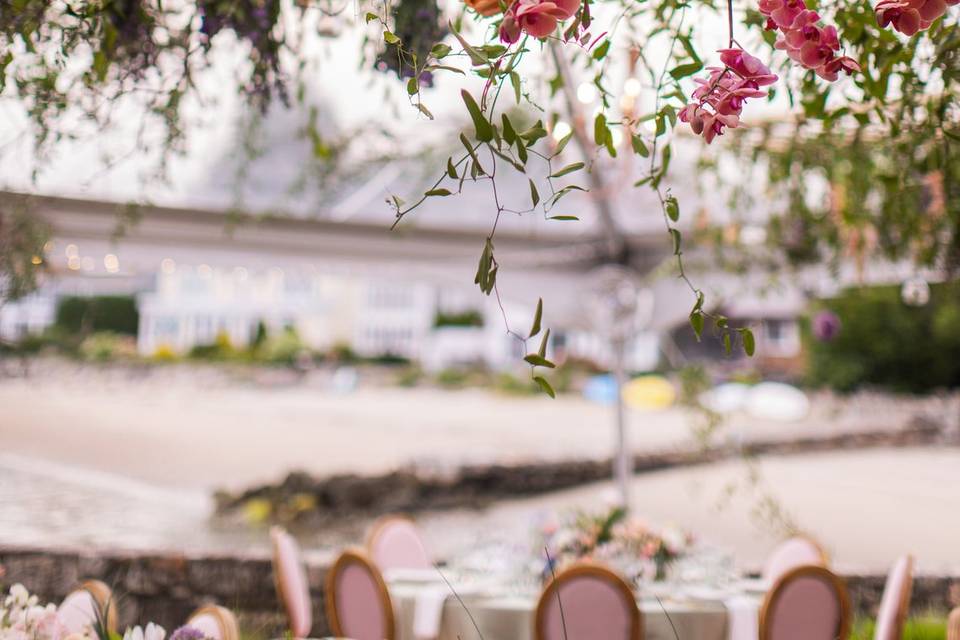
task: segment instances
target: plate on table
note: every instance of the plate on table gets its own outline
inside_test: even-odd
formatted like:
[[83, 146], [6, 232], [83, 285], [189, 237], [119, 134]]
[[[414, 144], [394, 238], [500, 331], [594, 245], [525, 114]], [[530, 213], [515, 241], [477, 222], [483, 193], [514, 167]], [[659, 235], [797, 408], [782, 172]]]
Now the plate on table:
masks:
[[771, 585], [769, 581], [761, 578], [748, 578], [737, 581], [734, 586], [736, 590], [746, 594], [761, 595], [765, 594], [769, 589]]
[[422, 583], [444, 582], [440, 574], [436, 569], [432, 568], [399, 568], [389, 569], [383, 572], [385, 582]]
[[731, 595], [729, 590], [706, 586], [689, 586], [682, 589], [679, 593], [687, 600], [703, 602], [721, 602]]

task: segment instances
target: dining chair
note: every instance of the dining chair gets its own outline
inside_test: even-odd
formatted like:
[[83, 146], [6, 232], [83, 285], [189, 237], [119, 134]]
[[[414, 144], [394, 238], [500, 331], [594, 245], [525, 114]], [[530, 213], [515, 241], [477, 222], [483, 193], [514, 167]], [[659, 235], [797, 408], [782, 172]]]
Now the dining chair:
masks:
[[377, 520], [371, 527], [366, 540], [367, 550], [371, 558], [381, 571], [387, 571], [393, 569], [427, 569], [433, 566], [418, 529], [412, 520], [404, 516], [388, 515]]
[[819, 543], [812, 538], [804, 535], [795, 535], [779, 544], [770, 555], [767, 560], [762, 573], [762, 577], [771, 584], [775, 583], [778, 579], [794, 568], [812, 565], [829, 567], [829, 560], [828, 556]]
[[282, 528], [274, 526], [270, 531], [272, 546], [272, 563], [276, 592], [285, 610], [290, 631], [294, 638], [308, 638], [312, 625], [312, 612], [308, 580], [299, 547], [294, 538]]
[[827, 568], [813, 564], [792, 569], [780, 578], [768, 592], [762, 606], [760, 616], [760, 640], [846, 640], [850, 634], [851, 622], [851, 611], [850, 602], [844, 582]]
[[213, 640], [240, 640], [239, 627], [235, 616], [231, 611], [223, 607], [215, 605], [207, 605], [196, 610], [187, 620], [187, 626], [194, 628], [202, 632], [205, 638]]
[[588, 562], [578, 562], [560, 572], [549, 581], [542, 592], [537, 605], [534, 623], [534, 640], [586, 640], [602, 638], [606, 640], [643, 640], [642, 618], [632, 589], [621, 577], [606, 567]]
[[326, 578], [325, 592], [326, 612], [334, 636], [349, 638], [353, 640], [395, 640], [396, 632], [393, 605], [385, 583], [380, 572], [364, 550], [357, 549], [343, 551], [328, 572]]
[[98, 580], [88, 580], [81, 583], [79, 587], [67, 595], [57, 609], [57, 616], [61, 623], [68, 629], [71, 634], [84, 634], [85, 630], [92, 629], [102, 622], [106, 624], [107, 631], [116, 632], [117, 626], [117, 613], [112, 591], [109, 586]]
[[888, 574], [876, 622], [874, 640], [901, 640], [905, 622], [909, 609], [912, 591], [913, 575], [913, 558], [909, 554], [900, 558]]
[[960, 640], [960, 606], [951, 611], [948, 617], [946, 637], [946, 640]]

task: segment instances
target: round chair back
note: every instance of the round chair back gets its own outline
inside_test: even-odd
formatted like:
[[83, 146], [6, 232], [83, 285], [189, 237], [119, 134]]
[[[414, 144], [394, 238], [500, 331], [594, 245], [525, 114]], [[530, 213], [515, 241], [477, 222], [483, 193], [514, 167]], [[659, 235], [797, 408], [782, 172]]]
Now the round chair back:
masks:
[[312, 613], [308, 580], [299, 547], [293, 537], [280, 527], [272, 527], [271, 532], [273, 572], [278, 597], [284, 607], [293, 638], [308, 638], [312, 625]]
[[950, 614], [948, 618], [946, 640], [960, 640], [960, 607], [956, 607]]
[[401, 516], [386, 516], [374, 523], [367, 538], [367, 550], [374, 562], [381, 571], [388, 571], [392, 569], [427, 569], [433, 566], [416, 525], [412, 520]]
[[213, 640], [240, 640], [238, 623], [233, 613], [224, 607], [213, 605], [209, 605], [201, 608], [194, 612], [187, 621], [187, 625], [203, 632], [204, 636]]
[[96, 580], [89, 580], [82, 583], [79, 588], [70, 592], [57, 609], [57, 616], [62, 624], [68, 629], [71, 634], [83, 634], [86, 629], [93, 629], [100, 622], [105, 623], [107, 630], [115, 632], [117, 627], [117, 618], [116, 607], [111, 589], [103, 582]]
[[813, 565], [795, 568], [782, 577], [767, 594], [761, 610], [760, 625], [760, 640], [846, 640], [850, 632], [850, 605], [845, 585], [841, 579], [824, 567]]
[[908, 555], [899, 559], [888, 575], [877, 618], [874, 640], [901, 640], [906, 617], [909, 610], [913, 579], [913, 558]]
[[813, 565], [827, 567], [829, 563], [826, 554], [820, 545], [813, 539], [805, 536], [794, 536], [784, 541], [774, 549], [767, 560], [763, 572], [763, 578], [773, 584], [789, 571], [797, 567]]
[[630, 587], [619, 575], [600, 565], [582, 562], [565, 569], [553, 578], [543, 590], [536, 609], [534, 634], [535, 640], [555, 640], [597, 638], [608, 640], [642, 640], [642, 620], [634, 594]]
[[362, 550], [347, 550], [340, 555], [327, 574], [325, 594], [327, 614], [334, 636], [360, 640], [395, 640], [394, 612], [391, 600], [380, 571]]

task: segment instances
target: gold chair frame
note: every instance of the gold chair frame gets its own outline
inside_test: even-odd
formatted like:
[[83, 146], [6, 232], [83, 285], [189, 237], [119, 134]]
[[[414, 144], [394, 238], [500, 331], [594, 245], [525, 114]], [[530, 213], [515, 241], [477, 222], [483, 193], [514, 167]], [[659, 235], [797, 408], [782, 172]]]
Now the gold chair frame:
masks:
[[359, 564], [372, 576], [374, 581], [385, 618], [386, 634], [383, 640], [396, 640], [396, 623], [392, 601], [381, 573], [364, 550], [359, 548], [345, 550], [341, 553], [326, 574], [324, 595], [327, 617], [334, 636], [339, 637], [345, 636], [336, 604], [336, 586], [338, 577], [346, 567], [352, 564]]

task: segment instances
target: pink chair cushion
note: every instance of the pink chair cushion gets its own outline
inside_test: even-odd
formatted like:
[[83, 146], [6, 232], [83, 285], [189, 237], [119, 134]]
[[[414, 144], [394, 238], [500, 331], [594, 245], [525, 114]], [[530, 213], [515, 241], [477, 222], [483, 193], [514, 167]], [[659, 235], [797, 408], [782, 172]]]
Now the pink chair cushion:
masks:
[[875, 640], [901, 640], [897, 636], [897, 624], [901, 614], [901, 604], [906, 601], [905, 591], [911, 588], [910, 571], [911, 559], [906, 556], [899, 559], [888, 575], [878, 614], [874, 637]]
[[768, 559], [763, 571], [763, 578], [772, 584], [792, 569], [806, 565], [824, 566], [821, 550], [811, 541], [801, 537], [794, 537], [783, 542], [775, 549]]
[[275, 527], [271, 532], [274, 549], [274, 569], [280, 590], [279, 596], [284, 600], [283, 604], [287, 613], [290, 629], [295, 638], [305, 638], [309, 635], [312, 625], [312, 614], [308, 581], [297, 543], [290, 535], [281, 529]]
[[218, 620], [212, 615], [208, 613], [203, 613], [193, 617], [188, 622], [188, 626], [196, 629], [202, 632], [206, 638], [210, 638], [214, 640], [224, 640], [224, 633]]
[[400, 519], [385, 522], [377, 531], [371, 543], [370, 553], [375, 563], [382, 572], [392, 569], [419, 569], [432, 567], [431, 561], [417, 529], [412, 522]]
[[771, 640], [836, 640], [841, 622], [842, 610], [838, 595], [833, 585], [819, 577], [802, 576], [792, 580], [785, 585], [768, 613], [768, 621]]
[[558, 589], [548, 595], [542, 613], [544, 640], [584, 639], [593, 638], [607, 640], [631, 640], [632, 607], [637, 607], [633, 599], [627, 600], [624, 593], [614, 584], [595, 576], [576, 576], [562, 582]]
[[94, 598], [88, 591], [79, 590], [71, 593], [66, 597], [57, 610], [57, 616], [63, 625], [68, 629], [71, 634], [80, 634], [87, 628], [91, 628], [96, 624], [99, 606]]
[[351, 562], [345, 566], [336, 578], [335, 587], [335, 604], [342, 634], [352, 640], [383, 640], [387, 635], [387, 617], [375, 577], [370, 572], [366, 566], [356, 562]]

